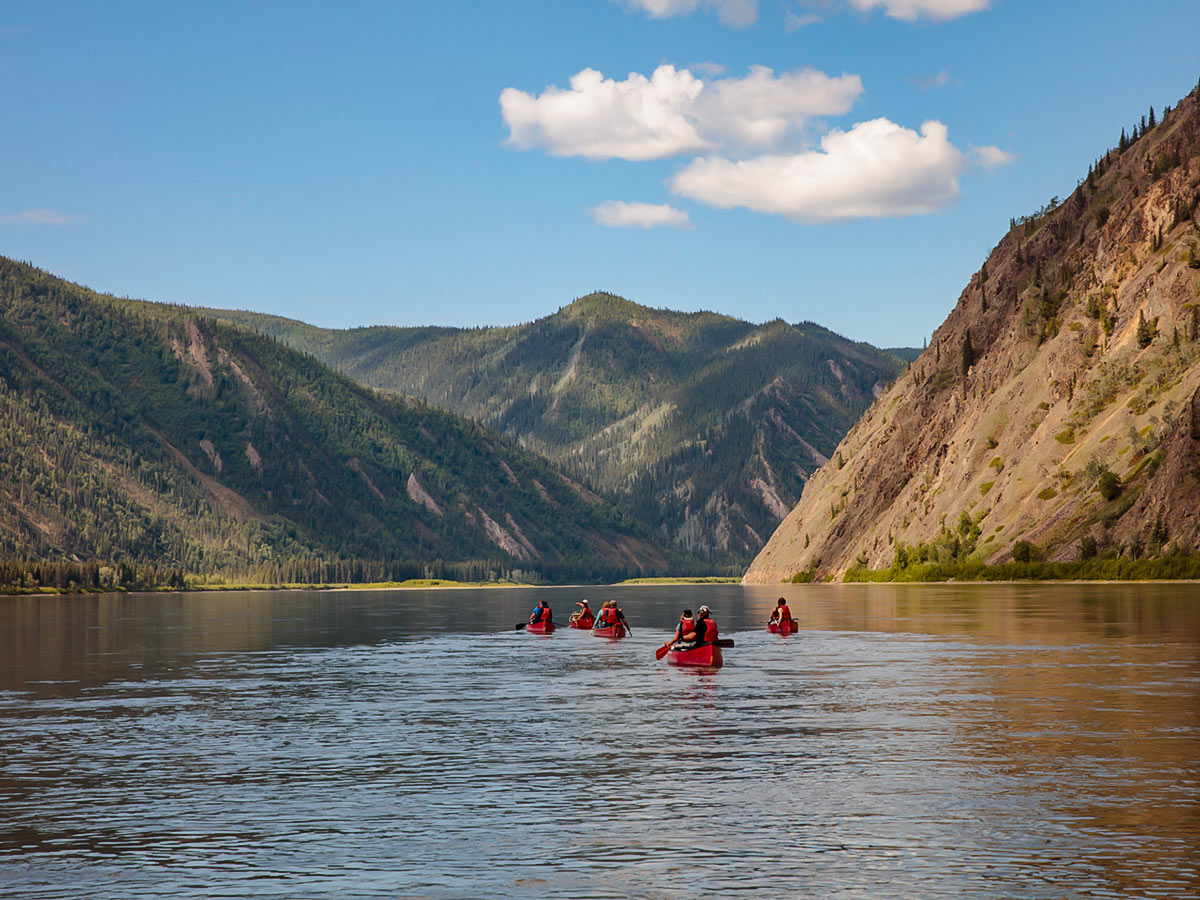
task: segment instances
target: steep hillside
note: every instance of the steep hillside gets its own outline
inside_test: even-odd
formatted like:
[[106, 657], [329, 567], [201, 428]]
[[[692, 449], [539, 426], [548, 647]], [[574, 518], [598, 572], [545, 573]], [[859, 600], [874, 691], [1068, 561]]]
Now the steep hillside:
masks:
[[926, 351], [849, 432], [828, 464], [808, 482], [800, 502], [758, 556], [745, 577], [749, 583], [770, 583], [798, 575], [837, 575], [852, 567], [887, 568], [927, 560], [978, 560], [996, 563], [1045, 555], [1061, 561], [1106, 554], [1130, 557], [1200, 548], [1200, 206], [1200, 101], [1195, 91], [1158, 123], [1152, 115], [1095, 164], [1070, 198], [1014, 223], [967, 287]]
[[205, 313], [246, 324], [315, 356], [364, 384], [417, 396], [501, 432], [553, 461], [574, 477], [623, 498], [623, 508], [640, 521], [653, 523], [676, 545], [720, 561], [747, 563], [800, 495], [805, 479], [826, 459], [845, 432], [888, 381], [904, 369], [899, 357], [849, 341], [809, 322], [794, 326], [778, 320], [761, 326], [707, 312], [686, 314], [644, 307], [619, 297], [601, 293], [582, 297], [550, 316], [518, 327], [471, 329], [381, 327], [331, 331], [255, 313], [209, 310]]
[[169, 307], [103, 296], [0, 257], [0, 557], [130, 560], [196, 572], [229, 571], [286, 574], [300, 561], [327, 560], [330, 577], [409, 577], [468, 562], [475, 576], [520, 569], [550, 579], [606, 577], [695, 566], [679, 554], [663, 550], [600, 498], [536, 457], [481, 427], [414, 401], [368, 389], [268, 337]]

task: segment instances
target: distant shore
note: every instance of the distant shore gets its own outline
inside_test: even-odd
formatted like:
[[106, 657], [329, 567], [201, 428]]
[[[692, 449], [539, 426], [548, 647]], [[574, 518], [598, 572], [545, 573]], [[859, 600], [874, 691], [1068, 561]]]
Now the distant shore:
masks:
[[112, 588], [87, 589], [50, 587], [20, 588], [0, 587], [0, 599], [24, 597], [46, 597], [93, 594], [176, 593], [256, 591], [340, 591], [428, 589], [433, 588], [462, 589], [491, 588], [551, 588], [627, 586], [642, 585], [646, 586], [692, 584], [740, 583], [740, 578], [721, 576], [663, 577], [629, 579], [609, 585], [551, 585], [504, 581], [492, 582], [464, 582], [445, 579], [412, 579], [400, 582], [353, 583], [290, 583], [276, 584], [254, 583], [198, 582], [181, 587], [151, 587], [138, 589]]

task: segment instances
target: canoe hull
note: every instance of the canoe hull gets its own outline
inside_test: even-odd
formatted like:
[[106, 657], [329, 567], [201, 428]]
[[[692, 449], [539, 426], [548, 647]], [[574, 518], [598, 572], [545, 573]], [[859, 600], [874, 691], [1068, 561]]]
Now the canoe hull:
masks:
[[715, 668], [723, 665], [723, 657], [720, 647], [715, 644], [706, 644], [689, 650], [669, 650], [667, 654], [667, 660], [670, 665]]
[[626, 636], [626, 629], [619, 621], [617, 624], [607, 627], [597, 626], [592, 629], [593, 636], [612, 639], [618, 639]]
[[577, 629], [586, 630], [591, 629], [594, 623], [594, 617], [587, 617], [589, 618], [572, 619], [569, 623], [569, 627]]
[[789, 625], [789, 629], [785, 631], [781, 626], [775, 623], [769, 623], [767, 627], [768, 632], [774, 634], [782, 634], [784, 635], [798, 633], [798, 623], [794, 620], [790, 620]]
[[528, 624], [525, 630], [531, 633], [538, 634], [548, 634], [553, 632], [556, 627], [552, 622], [550, 623], [539, 622]]

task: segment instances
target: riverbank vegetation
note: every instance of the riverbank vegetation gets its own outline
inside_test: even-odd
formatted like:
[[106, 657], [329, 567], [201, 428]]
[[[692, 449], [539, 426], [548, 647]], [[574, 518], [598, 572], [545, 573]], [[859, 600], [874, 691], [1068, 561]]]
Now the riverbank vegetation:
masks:
[[844, 576], [844, 582], [930, 582], [959, 581], [1128, 581], [1151, 580], [1200, 580], [1200, 556], [1180, 554], [1153, 558], [1111, 557], [1069, 561], [1026, 560], [989, 565], [973, 560], [916, 563], [879, 570], [858, 567], [848, 570]]

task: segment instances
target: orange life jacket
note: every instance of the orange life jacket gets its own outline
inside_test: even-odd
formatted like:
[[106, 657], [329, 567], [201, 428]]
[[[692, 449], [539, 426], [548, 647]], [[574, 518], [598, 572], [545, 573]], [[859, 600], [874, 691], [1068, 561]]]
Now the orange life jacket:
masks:
[[604, 627], [611, 627], [619, 622], [616, 608], [612, 607], [605, 607], [601, 612], [599, 620], [599, 624]]
[[551, 608], [547, 605], [541, 605], [535, 609], [536, 618], [534, 618], [533, 623], [546, 622], [550, 621], [551, 613]]

